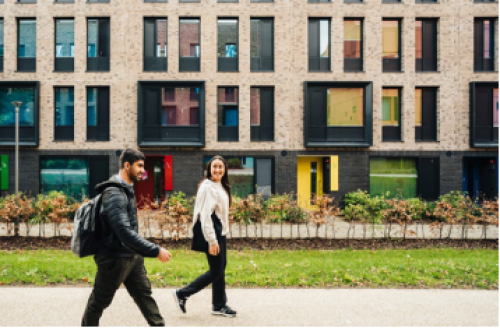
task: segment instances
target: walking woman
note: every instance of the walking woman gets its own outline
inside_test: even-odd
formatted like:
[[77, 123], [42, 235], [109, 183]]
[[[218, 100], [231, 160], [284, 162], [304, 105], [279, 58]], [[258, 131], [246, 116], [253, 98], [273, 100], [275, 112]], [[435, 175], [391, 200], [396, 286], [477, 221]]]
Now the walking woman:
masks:
[[[197, 249], [205, 252], [208, 260], [209, 270], [200, 276], [188, 285], [178, 290], [173, 290], [174, 299], [180, 310], [186, 314], [186, 302], [189, 297], [212, 283], [212, 314], [228, 317], [234, 317], [237, 313], [228, 306], [225, 289], [226, 247], [226, 235], [229, 231], [229, 208], [232, 202], [226, 162], [222, 156], [215, 156], [208, 162], [206, 175], [199, 185], [196, 198], [193, 220], [193, 246], [198, 236], [206, 248]], [[201, 235], [197, 235], [197, 231], [201, 231]]]

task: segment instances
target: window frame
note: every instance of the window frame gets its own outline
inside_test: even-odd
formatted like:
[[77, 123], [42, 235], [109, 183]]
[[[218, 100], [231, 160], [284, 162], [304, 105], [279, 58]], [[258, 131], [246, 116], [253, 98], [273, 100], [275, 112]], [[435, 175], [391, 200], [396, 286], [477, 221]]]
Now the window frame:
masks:
[[[274, 17], [250, 17], [250, 27], [253, 20], [258, 22], [259, 26], [263, 25], [263, 23], [270, 23], [271, 33], [271, 54], [272, 52], [271, 61], [272, 61], [270, 69], [262, 69], [262, 57], [263, 59], [262, 52], [263, 46], [261, 41], [263, 37], [259, 36], [259, 48], [260, 52], [258, 57], [252, 57], [251, 53], [252, 41], [250, 37], [250, 72], [274, 72], [275, 68], [275, 49], [274, 42], [275, 44], [274, 29]], [[259, 60], [258, 65], [254, 64], [255, 60]], [[259, 69], [255, 69], [255, 66], [258, 66]], [[250, 34], [251, 36], [251, 31]]]
[[[16, 55], [17, 61], [17, 68], [16, 72], [36, 72], [37, 50], [37, 35], [36, 31], [37, 27], [37, 22], [36, 18], [32, 17], [22, 17], [20, 18], [16, 18], [17, 32], [17, 37], [16, 35], [17, 41], [16, 49], [17, 57]], [[20, 37], [20, 21], [35, 21], [35, 57], [19, 57]]]
[[[179, 17], [179, 29], [178, 34], [179, 54], [179, 72], [201, 72], [201, 57], [202, 53], [201, 34], [201, 17]], [[198, 41], [200, 56], [198, 57], [182, 57], [181, 54], [181, 20], [198, 20]]]
[[[56, 124], [56, 112], [57, 104], [56, 93], [56, 89], [61, 89], [65, 88], [69, 89], [73, 89], [74, 94], [75, 90], [74, 86], [68, 85], [56, 85], [53, 87], [54, 103], [54, 141], [59, 142], [74, 141], [74, 132], [75, 122], [74, 113], [74, 109], [73, 110], [73, 124], [70, 129], [62, 126], [58, 127]], [[63, 135], [59, 138], [58, 135]], [[74, 102], [73, 103], [73, 108], [74, 108]]]
[[471, 148], [498, 148], [498, 140], [495, 141], [494, 139], [495, 135], [498, 139], [498, 127], [494, 127], [493, 123], [493, 118], [492, 116], [493, 134], [493, 138], [491, 138], [491, 141], [478, 141], [476, 135], [477, 128], [476, 125], [477, 118], [476, 99], [476, 87], [483, 87], [487, 88], [491, 87], [492, 89], [500, 87], [499, 86], [498, 82], [474, 81], [476, 82], [470, 82], [469, 91], [470, 89], [469, 120], [469, 139]]
[[[385, 21], [398, 21], [398, 59], [390, 58], [384, 58], [382, 55], [382, 72], [402, 72], [402, 18], [382, 18], [382, 43], [383, 41], [383, 28], [384, 30], [383, 23]], [[383, 43], [382, 46], [383, 49]]]
[[[0, 17], [0, 24], [2, 27], [2, 34], [0, 35], [2, 47], [6, 46], [5, 45], [4, 41], [5, 39], [4, 34], [5, 36], [5, 29], [4, 18], [2, 17]], [[4, 59], [5, 53], [3, 53], [0, 57], [0, 72], [3, 72], [4, 70]]]
[[[473, 59], [474, 72], [495, 72], [495, 59], [496, 55], [495, 51], [497, 39], [495, 33], [497, 23], [498, 19], [497, 17], [474, 17], [473, 39], [474, 48], [473, 50], [474, 54]], [[491, 25], [490, 28], [490, 38], [492, 42], [491, 47], [491, 58], [484, 58], [484, 25], [485, 21], [489, 21]], [[477, 30], [479, 24], [481, 28]]]
[[[58, 21], [67, 20], [73, 20], [73, 31], [74, 33], [75, 21], [74, 17], [54, 17], [54, 72], [74, 72], [74, 57], [57, 57], [56, 53], [57, 51], [57, 25]], [[73, 37], [73, 45], [76, 43]]]
[[355, 72], [364, 72], [364, 17], [344, 17], [343, 24], [345, 30], [345, 21], [360, 21], [361, 36], [360, 45], [360, 58], [355, 58], [345, 57], [345, 39], [343, 35], [343, 58], [344, 72], [348, 73]]
[[[262, 124], [262, 115], [263, 111], [262, 108], [262, 101], [261, 99], [259, 118], [260, 116], [260, 123], [257, 127], [257, 125], [252, 125], [250, 121], [250, 142], [275, 142], [275, 105], [276, 107], [275, 100], [275, 86], [263, 85], [250, 85], [250, 96], [252, 88], [261, 90], [262, 89], [269, 89], [269, 91], [272, 91], [272, 99], [273, 97], [272, 106], [272, 123], [268, 126]], [[262, 129], [267, 129], [272, 129], [272, 138], [267, 138], [262, 136]], [[269, 111], [265, 111], [263, 112], [269, 113]], [[250, 111], [251, 109], [251, 103], [250, 105]], [[250, 120], [251, 118], [251, 112], [250, 114]], [[251, 102], [251, 96], [250, 99]]]
[[[420, 59], [415, 56], [415, 72], [438, 72], [439, 64], [438, 66], [439, 60], [438, 56], [439, 52], [438, 46], [439, 48], [439, 18], [427, 18], [417, 17], [414, 22], [421, 21], [422, 23], [422, 58]], [[427, 40], [426, 34], [428, 36], [430, 32], [427, 31], [428, 27], [426, 27], [430, 21], [434, 23], [433, 27], [432, 36], [433, 40]], [[428, 53], [426, 57], [427, 48], [430, 47], [433, 57], [430, 57]], [[435, 47], [434, 51], [433, 52], [432, 47]], [[429, 62], [432, 58], [432, 63]], [[415, 30], [416, 30], [416, 26], [414, 26]], [[416, 31], [415, 32], [415, 38], [416, 36]]]
[[[217, 64], [217, 72], [239, 72], [239, 60], [240, 56], [239, 51], [240, 51], [239, 42], [239, 17], [217, 17], [217, 44], [216, 48]], [[219, 50], [218, 48], [220, 39], [221, 37], [219, 31], [219, 20], [236, 20], [236, 57], [218, 57]], [[200, 49], [201, 52], [201, 46]]]
[[[110, 121], [111, 105], [111, 90], [110, 86], [96, 85], [87, 85], [85, 94], [86, 104], [86, 142], [110, 142], [111, 119]], [[93, 89], [97, 89], [97, 97], [95, 101], [96, 105], [96, 116], [97, 124], [95, 127], [89, 126], [88, 121], [88, 108], [89, 104], [88, 99], [88, 93], [89, 89]], [[108, 99], [107, 104], [107, 108], [101, 108], [101, 105], [99, 103], [100, 94], [100, 90], [107, 90], [107, 95]], [[105, 121], [104, 124], [100, 124], [99, 116], [103, 115], [107, 117], [107, 127]], [[102, 115], [102, 110], [107, 111]]]
[[[308, 36], [307, 40], [308, 58], [308, 72], [332, 72], [331, 65], [332, 58], [331, 55], [331, 17], [308, 17]], [[328, 21], [328, 57], [321, 57], [321, 21]], [[311, 23], [318, 23], [316, 40], [311, 40], [312, 34], [312, 28]], [[317, 60], [317, 69], [313, 68], [310, 61]], [[314, 42], [317, 42], [317, 49], [313, 49]], [[310, 53], [314, 50], [314, 57]], [[327, 58], [323, 60], [323, 64], [321, 58]], [[327, 67], [324, 67], [327, 61]]]
[[[382, 142], [401, 142], [402, 140], [401, 128], [402, 120], [402, 96], [403, 86], [383, 86], [382, 89], [382, 116], [383, 114], [383, 89], [393, 89], [398, 90], [398, 102], [399, 110], [398, 125], [397, 127], [391, 126], [385, 126], [383, 122], [383, 117], [381, 121], [382, 123]], [[391, 137], [391, 135], [395, 135], [395, 137]]]
[[[158, 17], [143, 17], [143, 72], [168, 72], [168, 53], [169, 55], [168, 46], [168, 17]], [[147, 21], [154, 21], [153, 46], [157, 44], [156, 43], [158, 38], [158, 23], [161, 19], [166, 21], [166, 49], [167, 57], [156, 57], [156, 47], [153, 47], [153, 54], [155, 54], [154, 59], [154, 62], [152, 57], [147, 57], [146, 54], [147, 49], [146, 48], [146, 25]]]
[[[235, 85], [222, 85], [217, 87], [217, 142], [239, 142], [240, 112], [240, 90], [239, 86]], [[228, 88], [233, 88], [237, 90], [235, 105], [237, 110], [237, 126], [229, 126], [221, 125], [221, 122], [219, 120], [221, 113], [220, 114], [221, 107], [227, 106], [220, 102], [219, 95], [219, 90]], [[222, 138], [221, 135], [225, 135]], [[225, 112], [223, 115], [225, 116]]]
[[[111, 21], [110, 17], [86, 17], [87, 26], [86, 43], [86, 72], [109, 72], [111, 68], [110, 66], [111, 48]], [[97, 21], [97, 36], [96, 53], [96, 57], [88, 57], [89, 33], [89, 23], [92, 19]], [[102, 56], [99, 54], [101, 47], [101, 43], [105, 43], [108, 56]], [[108, 29], [101, 32], [102, 25], [104, 25], [107, 21], [107, 26], [104, 26]]]
[[[416, 85], [414, 93], [418, 89], [422, 89], [421, 112], [421, 118], [422, 122], [420, 127], [414, 124], [415, 130], [415, 142], [419, 143], [422, 142], [439, 142], [438, 130], [438, 116], [439, 86], [420, 86]], [[431, 100], [424, 100], [424, 90], [433, 92], [432, 97], [434, 97], [433, 108], [428, 108], [424, 109], [424, 103]], [[427, 118], [428, 112], [432, 112], [433, 116]], [[433, 134], [429, 137], [425, 132]], [[434, 121], [430, 119], [434, 117]]]

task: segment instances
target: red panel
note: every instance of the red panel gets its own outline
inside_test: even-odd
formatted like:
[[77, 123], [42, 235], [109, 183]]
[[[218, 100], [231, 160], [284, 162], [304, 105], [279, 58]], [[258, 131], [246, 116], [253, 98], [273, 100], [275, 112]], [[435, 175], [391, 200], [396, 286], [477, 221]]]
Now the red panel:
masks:
[[172, 159], [172, 155], [166, 155], [165, 157], [164, 155], [165, 171], [165, 190], [168, 191], [172, 191], [173, 189], [173, 168], [172, 163], [173, 163]]

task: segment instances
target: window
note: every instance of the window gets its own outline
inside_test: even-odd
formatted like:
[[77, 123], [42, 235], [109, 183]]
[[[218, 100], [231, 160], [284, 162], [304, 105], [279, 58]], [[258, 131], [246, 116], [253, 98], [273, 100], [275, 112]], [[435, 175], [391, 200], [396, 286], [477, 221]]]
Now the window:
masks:
[[55, 0], [54, 4], [55, 3], [75, 3], [75, 0]]
[[273, 0], [250, 0], [251, 3], [272, 3], [275, 1]]
[[402, 0], [382, 0], [382, 3], [402, 3]]
[[384, 72], [390, 72], [401, 71], [401, 20], [397, 19], [385, 19], [382, 21], [383, 35], [382, 39], [383, 43], [383, 54], [382, 59]]
[[437, 141], [437, 88], [427, 87], [415, 88], [415, 141]]
[[179, 3], [198, 3], [201, 1], [199, 0], [179, 0]]
[[331, 71], [330, 61], [331, 63], [330, 55], [331, 51], [330, 30], [330, 19], [309, 18], [309, 43], [308, 47], [309, 51], [309, 71]]
[[475, 3], [494, 3], [498, 2], [498, 0], [474, 0]]
[[167, 59], [168, 55], [167, 36], [167, 18], [144, 18], [144, 71], [167, 71]]
[[172, 146], [191, 147], [203, 147], [205, 142], [204, 83], [200, 82], [170, 81], [152, 81], [150, 82], [139, 82], [138, 95], [139, 100], [138, 117], [138, 143], [140, 147], [168, 147]]
[[405, 198], [415, 198], [418, 194], [417, 190], [418, 182], [417, 160], [413, 158], [371, 158], [370, 160], [369, 187], [371, 196], [384, 195], [388, 198], [396, 197]]
[[110, 139], [110, 98], [109, 87], [87, 87], [87, 141], [109, 141]]
[[438, 3], [438, 0], [415, 0], [415, 3]]
[[437, 19], [417, 19], [415, 22], [416, 42], [416, 71], [437, 71]]
[[274, 141], [274, 88], [270, 87], [252, 87], [250, 95], [251, 97], [250, 112], [251, 128], [251, 141]]
[[330, 3], [333, 1], [329, 0], [308, 0], [310, 4], [311, 3]]
[[17, 3], [22, 4], [35, 4], [36, 2], [36, 0], [17, 0]]
[[74, 71], [74, 19], [56, 19], [55, 22], [55, 67], [55, 71]]
[[368, 82], [305, 82], [306, 97], [305, 102], [306, 103], [304, 129], [306, 147], [332, 147], [336, 146], [343, 147], [369, 147], [372, 142], [372, 83]]
[[[263, 158], [251, 157], [223, 156], [226, 160], [228, 168], [228, 175], [231, 182], [231, 192], [233, 196], [242, 197], [247, 197], [253, 194], [260, 193], [263, 197], [267, 197], [274, 193], [274, 159], [270, 158]], [[206, 175], [207, 164], [213, 156], [204, 156], [204, 164], [203, 166], [204, 172]]]
[[251, 58], [251, 71], [274, 71], [274, 18], [252, 18], [250, 22], [251, 26], [250, 52]]
[[86, 197], [95, 197], [97, 193], [94, 188], [95, 185], [109, 178], [109, 156], [40, 156], [40, 193], [48, 193], [51, 191], [61, 191], [66, 195], [74, 198], [79, 201]]
[[480, 19], [476, 18], [474, 22], [474, 71], [495, 71], [494, 63], [495, 35], [494, 35], [496, 19]]
[[0, 72], [3, 72], [4, 60], [4, 20], [2, 19], [0, 19]]
[[179, 35], [180, 41], [180, 56], [179, 71], [200, 71], [200, 19], [190, 19], [180, 19], [180, 30]]
[[363, 3], [363, 0], [344, 0], [344, 3]]
[[145, 3], [166, 3], [169, 1], [165, 0], [144, 0]]
[[17, 70], [23, 72], [32, 72], [36, 71], [36, 19], [18, 19], [18, 51], [17, 66]]
[[238, 71], [238, 19], [218, 19], [218, 44], [217, 48], [218, 66], [218, 71]]
[[89, 3], [110, 3], [110, 0], [86, 0], [88, 4]]
[[87, 21], [87, 71], [110, 71], [110, 22], [109, 18], [89, 18]]
[[19, 141], [21, 146], [38, 146], [39, 124], [38, 116], [39, 110], [38, 100], [39, 88], [38, 82], [10, 82], [0, 81], [0, 146], [14, 146], [15, 142], [15, 108], [12, 104], [13, 101], [21, 101], [22, 105], [19, 108]]
[[401, 99], [401, 88], [384, 88], [382, 91], [382, 141], [401, 141], [401, 115], [400, 111]]
[[74, 141], [74, 87], [56, 87], [55, 90], [55, 140], [58, 141]]
[[238, 132], [239, 121], [238, 106], [238, 88], [234, 87], [218, 87], [218, 141], [238, 141], [239, 139]]
[[499, 105], [498, 82], [472, 82], [470, 85], [471, 108], [470, 109], [470, 145], [472, 148], [479, 147], [498, 147], [498, 129]]
[[363, 71], [363, 41], [362, 37], [363, 33], [362, 19], [344, 19], [344, 71], [348, 72]]

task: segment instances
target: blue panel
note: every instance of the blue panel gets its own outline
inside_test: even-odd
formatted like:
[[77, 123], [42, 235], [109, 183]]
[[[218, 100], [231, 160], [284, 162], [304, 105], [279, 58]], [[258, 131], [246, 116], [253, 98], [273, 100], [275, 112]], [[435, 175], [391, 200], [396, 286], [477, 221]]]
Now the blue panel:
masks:
[[237, 108], [227, 108], [225, 111], [225, 123], [224, 121], [225, 126], [238, 126], [238, 112]]

